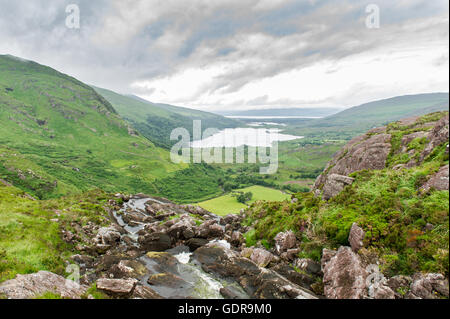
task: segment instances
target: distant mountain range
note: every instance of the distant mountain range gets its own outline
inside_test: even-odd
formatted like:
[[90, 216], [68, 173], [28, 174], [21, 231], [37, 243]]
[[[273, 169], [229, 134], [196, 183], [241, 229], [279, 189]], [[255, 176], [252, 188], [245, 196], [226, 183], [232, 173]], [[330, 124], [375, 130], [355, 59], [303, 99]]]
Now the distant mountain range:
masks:
[[430, 93], [428, 94], [422, 94], [401, 96], [375, 101], [346, 109], [338, 113], [319, 119], [304, 121], [291, 122], [286, 131], [291, 134], [323, 139], [340, 140], [348, 140], [372, 128], [382, 126], [397, 120], [409, 117], [422, 115], [434, 112], [448, 110], [449, 106], [449, 93]]
[[406, 95], [375, 101], [350, 108], [321, 120], [317, 123], [337, 125], [351, 125], [364, 123], [373, 126], [378, 126], [407, 117], [422, 115], [438, 111], [448, 110], [449, 104], [449, 93], [431, 93], [429, 94]]
[[238, 117], [240, 116], [245, 117], [282, 117], [325, 117], [340, 112], [343, 108], [335, 108], [328, 107], [324, 108], [290, 108], [268, 109], [247, 110], [241, 111], [215, 111], [215, 113], [225, 116]]

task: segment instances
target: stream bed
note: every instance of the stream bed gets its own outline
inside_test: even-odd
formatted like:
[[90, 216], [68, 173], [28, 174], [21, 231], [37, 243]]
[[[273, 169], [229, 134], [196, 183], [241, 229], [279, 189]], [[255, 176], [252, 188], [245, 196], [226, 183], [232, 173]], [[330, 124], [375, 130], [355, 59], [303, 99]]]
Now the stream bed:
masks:
[[[153, 258], [161, 255], [157, 252], [150, 252], [138, 258], [148, 271], [140, 280], [141, 284], [150, 288], [165, 298], [183, 298], [206, 299], [224, 299], [219, 290], [225, 287], [234, 291], [239, 295], [243, 297], [248, 297], [244, 291], [237, 283], [224, 280], [204, 271], [199, 263], [192, 258], [192, 254], [187, 246], [181, 245], [165, 251], [171, 258], [166, 257], [162, 258]], [[112, 213], [117, 222], [126, 232], [122, 237], [127, 236], [133, 240], [135, 246], [139, 248], [138, 237], [140, 231], [144, 229], [145, 225], [134, 222], [131, 226], [124, 221], [123, 214], [127, 212], [131, 212], [148, 216], [145, 207], [146, 203], [153, 202], [162, 205], [167, 204], [154, 198], [133, 198], [124, 204], [121, 210]], [[217, 241], [211, 241], [211, 243], [230, 248], [230, 244], [223, 240]], [[156, 284], [149, 284], [150, 277], [152, 282], [156, 280]]]

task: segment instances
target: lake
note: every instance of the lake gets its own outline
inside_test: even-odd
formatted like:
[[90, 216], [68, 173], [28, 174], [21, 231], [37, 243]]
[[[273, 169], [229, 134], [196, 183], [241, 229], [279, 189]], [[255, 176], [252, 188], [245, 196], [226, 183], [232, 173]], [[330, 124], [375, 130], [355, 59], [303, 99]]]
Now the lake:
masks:
[[267, 128], [229, 128], [217, 132], [217, 133], [203, 139], [192, 142], [190, 147], [197, 148], [207, 148], [220, 147], [235, 148], [244, 145], [258, 147], [271, 147], [273, 142], [278, 141], [286, 141], [304, 138], [301, 136], [297, 136], [281, 133], [282, 130], [275, 128], [265, 129]]

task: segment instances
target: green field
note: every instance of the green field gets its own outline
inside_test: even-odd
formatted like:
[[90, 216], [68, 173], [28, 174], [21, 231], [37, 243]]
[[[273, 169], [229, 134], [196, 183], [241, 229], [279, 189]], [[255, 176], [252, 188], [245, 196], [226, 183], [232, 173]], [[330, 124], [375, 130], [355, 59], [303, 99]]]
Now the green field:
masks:
[[[220, 216], [224, 216], [231, 213], [239, 213], [240, 210], [247, 207], [247, 205], [238, 202], [237, 199], [230, 194], [228, 194], [204, 202], [198, 203], [199, 206]], [[290, 198], [290, 195], [283, 193], [278, 190], [261, 186], [253, 186], [237, 190], [237, 191], [248, 192], [252, 192], [253, 196], [252, 200], [247, 203], [251, 204], [259, 200], [274, 201], [282, 201]]]

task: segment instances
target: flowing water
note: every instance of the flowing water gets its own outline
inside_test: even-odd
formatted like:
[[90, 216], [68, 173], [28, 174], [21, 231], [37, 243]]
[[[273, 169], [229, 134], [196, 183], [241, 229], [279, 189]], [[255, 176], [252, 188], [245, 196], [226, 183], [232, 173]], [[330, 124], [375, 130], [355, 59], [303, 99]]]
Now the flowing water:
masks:
[[[199, 299], [224, 299], [220, 293], [220, 289], [227, 286], [232, 286], [244, 296], [246, 296], [245, 292], [236, 284], [216, 277], [202, 270], [201, 266], [196, 263], [192, 259], [192, 254], [187, 246], [178, 246], [174, 248], [166, 251], [178, 260], [174, 268], [170, 270], [170, 273], [182, 279], [183, 281], [173, 286], [169, 285], [149, 285], [147, 281], [151, 275], [167, 273], [168, 269], [163, 265], [159, 264], [157, 260], [149, 258], [145, 255], [139, 258], [150, 272], [141, 279], [142, 284], [149, 287], [165, 298], [182, 298], [191, 297]], [[137, 233], [144, 228], [144, 225], [130, 226], [123, 220], [122, 215], [128, 211], [138, 212], [146, 215], [145, 205], [149, 200], [163, 205], [166, 204], [153, 198], [141, 198], [137, 199], [131, 199], [125, 203], [122, 209], [117, 212], [114, 212], [114, 216], [119, 224], [124, 228], [127, 233], [125, 236], [131, 237], [138, 247], [137, 238]], [[223, 240], [215, 240], [211, 243], [230, 249], [230, 244]]]

